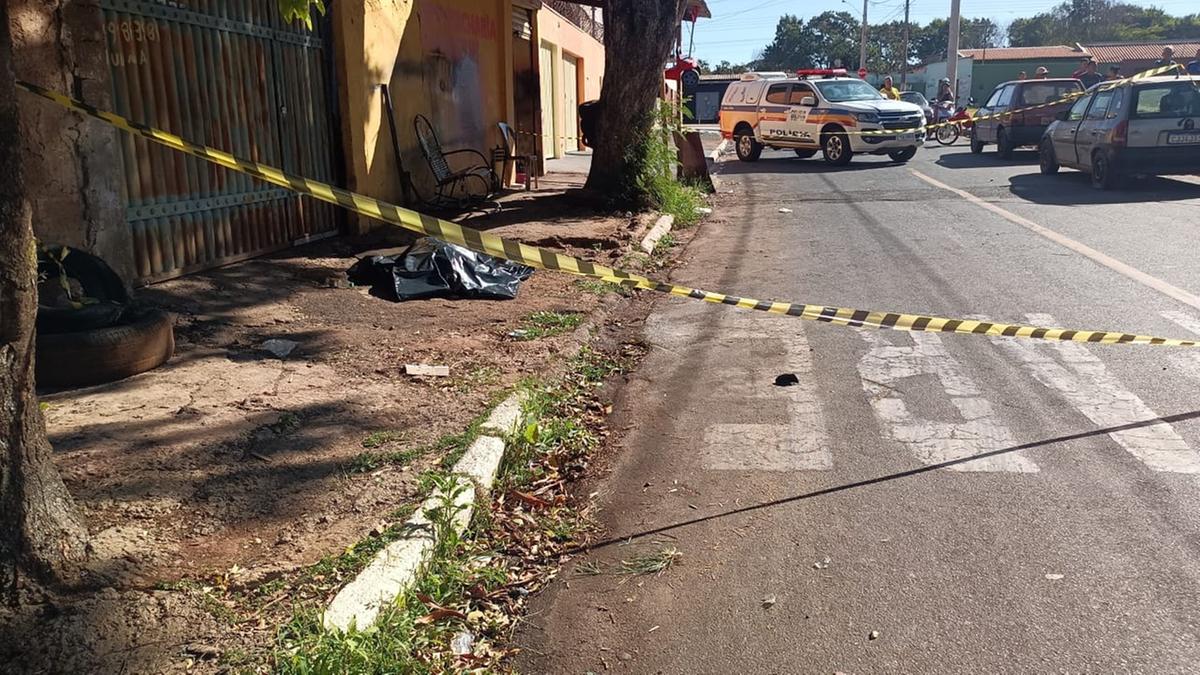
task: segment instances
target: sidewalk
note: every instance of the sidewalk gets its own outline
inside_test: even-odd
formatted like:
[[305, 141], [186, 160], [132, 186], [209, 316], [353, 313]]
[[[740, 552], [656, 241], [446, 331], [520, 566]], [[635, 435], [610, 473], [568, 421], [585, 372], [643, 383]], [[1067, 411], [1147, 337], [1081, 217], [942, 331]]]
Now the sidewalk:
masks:
[[[61, 613], [15, 618], [11, 644], [39, 644], [44, 661], [65, 672], [167, 672], [178, 667], [187, 643], [204, 644], [208, 654], [254, 648], [273, 639], [279, 612], [291, 611], [285, 601], [245, 625], [237, 608], [209, 592], [285, 584], [294, 571], [335, 555], [381, 528], [422, 493], [421, 475], [461, 448], [461, 432], [502, 393], [522, 379], [549, 370], [572, 343], [572, 330], [598, 309], [621, 301], [605, 287], [587, 287], [568, 275], [539, 271], [523, 283], [515, 301], [430, 299], [396, 304], [345, 283], [344, 271], [366, 252], [405, 244], [412, 236], [390, 228], [366, 237], [334, 239], [143, 288], [137, 297], [176, 314], [176, 354], [166, 366], [116, 383], [44, 396], [48, 429], [63, 476], [95, 536], [93, 573], [107, 590], [57, 599]], [[506, 195], [501, 212], [468, 217], [469, 226], [614, 265], [637, 235], [636, 224], [623, 217], [597, 217], [567, 194], [582, 185], [583, 174], [558, 171], [536, 191]], [[450, 377], [411, 377], [404, 373], [405, 364], [448, 365]], [[262, 348], [266, 340], [293, 340], [295, 348], [282, 358]], [[54, 641], [37, 640], [38, 635], [59, 634]]]

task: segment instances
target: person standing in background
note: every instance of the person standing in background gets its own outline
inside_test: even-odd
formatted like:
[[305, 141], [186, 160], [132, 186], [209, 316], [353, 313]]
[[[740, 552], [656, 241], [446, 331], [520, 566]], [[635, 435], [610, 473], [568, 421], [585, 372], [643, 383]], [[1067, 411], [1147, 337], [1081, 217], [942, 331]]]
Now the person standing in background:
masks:
[[1168, 45], [1163, 47], [1161, 57], [1161, 59], [1155, 63], [1156, 68], [1166, 66], [1177, 65], [1173, 58], [1174, 52], [1173, 46]]
[[893, 79], [890, 75], [884, 78], [882, 87], [880, 88], [880, 92], [887, 98], [891, 100], [900, 100], [900, 92], [893, 84]]
[[1122, 79], [1121, 70], [1120, 66], [1114, 65], [1109, 67], [1107, 81], [1113, 81]]
[[1188, 73], [1194, 75], [1200, 75], [1200, 48], [1198, 48], [1196, 54], [1196, 58], [1187, 64], [1186, 68]]
[[1048, 71], [1046, 67], [1039, 66], [1035, 72], [1035, 79], [1046, 79], [1048, 76]]
[[1027, 79], [1028, 77], [1027, 72], [1022, 70], [1018, 74], [1018, 75], [1017, 79], [1022, 81]]
[[1090, 59], [1084, 72], [1076, 77], [1083, 85], [1085, 90], [1103, 81], [1103, 77], [1097, 72], [1097, 63]]

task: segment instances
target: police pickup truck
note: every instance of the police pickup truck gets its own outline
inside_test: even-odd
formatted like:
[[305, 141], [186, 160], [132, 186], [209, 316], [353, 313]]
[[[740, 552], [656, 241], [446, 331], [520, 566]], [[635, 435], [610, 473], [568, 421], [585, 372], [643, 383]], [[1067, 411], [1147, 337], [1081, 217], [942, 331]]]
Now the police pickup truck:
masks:
[[800, 158], [812, 158], [820, 149], [826, 162], [835, 165], [846, 165], [856, 153], [887, 155], [895, 162], [907, 162], [924, 142], [924, 115], [920, 106], [886, 98], [865, 81], [847, 76], [843, 69], [805, 69], [793, 76], [782, 72], [750, 72], [728, 86], [720, 108], [720, 127], [724, 138], [734, 140], [738, 159], [749, 162], [757, 161], [764, 147], [792, 148]]

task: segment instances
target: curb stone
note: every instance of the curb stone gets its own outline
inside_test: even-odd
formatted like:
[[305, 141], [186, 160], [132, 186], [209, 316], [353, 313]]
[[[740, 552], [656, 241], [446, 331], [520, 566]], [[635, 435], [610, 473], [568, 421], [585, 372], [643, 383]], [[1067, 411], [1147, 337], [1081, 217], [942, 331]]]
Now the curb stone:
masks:
[[669, 214], [664, 214], [658, 218], [656, 222], [641, 241], [640, 247], [644, 252], [648, 254], [652, 253], [659, 240], [671, 230], [675, 217]]
[[[324, 612], [322, 623], [327, 630], [348, 631], [352, 629], [365, 629], [374, 623], [380, 612], [415, 582], [422, 567], [437, 544], [433, 528], [426, 512], [442, 505], [443, 495], [439, 492], [427, 498], [404, 525], [405, 535], [379, 551], [357, 577], [338, 592]], [[477, 494], [484, 496], [494, 483], [506, 448], [505, 437], [515, 430], [518, 423], [524, 398], [522, 392], [515, 392], [499, 404], [480, 427], [480, 433], [451, 471], [462, 488], [455, 500], [456, 512], [452, 523], [458, 533], [465, 531], [473, 516]]]

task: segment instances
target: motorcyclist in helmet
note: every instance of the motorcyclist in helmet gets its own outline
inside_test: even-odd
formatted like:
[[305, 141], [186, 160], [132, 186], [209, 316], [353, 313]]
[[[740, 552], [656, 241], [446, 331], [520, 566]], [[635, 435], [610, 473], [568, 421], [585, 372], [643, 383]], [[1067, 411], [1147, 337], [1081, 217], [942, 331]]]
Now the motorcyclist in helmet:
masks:
[[938, 102], [948, 102], [953, 104], [955, 97], [949, 78], [943, 78], [939, 80], [939, 86], [938, 93], [935, 100]]

